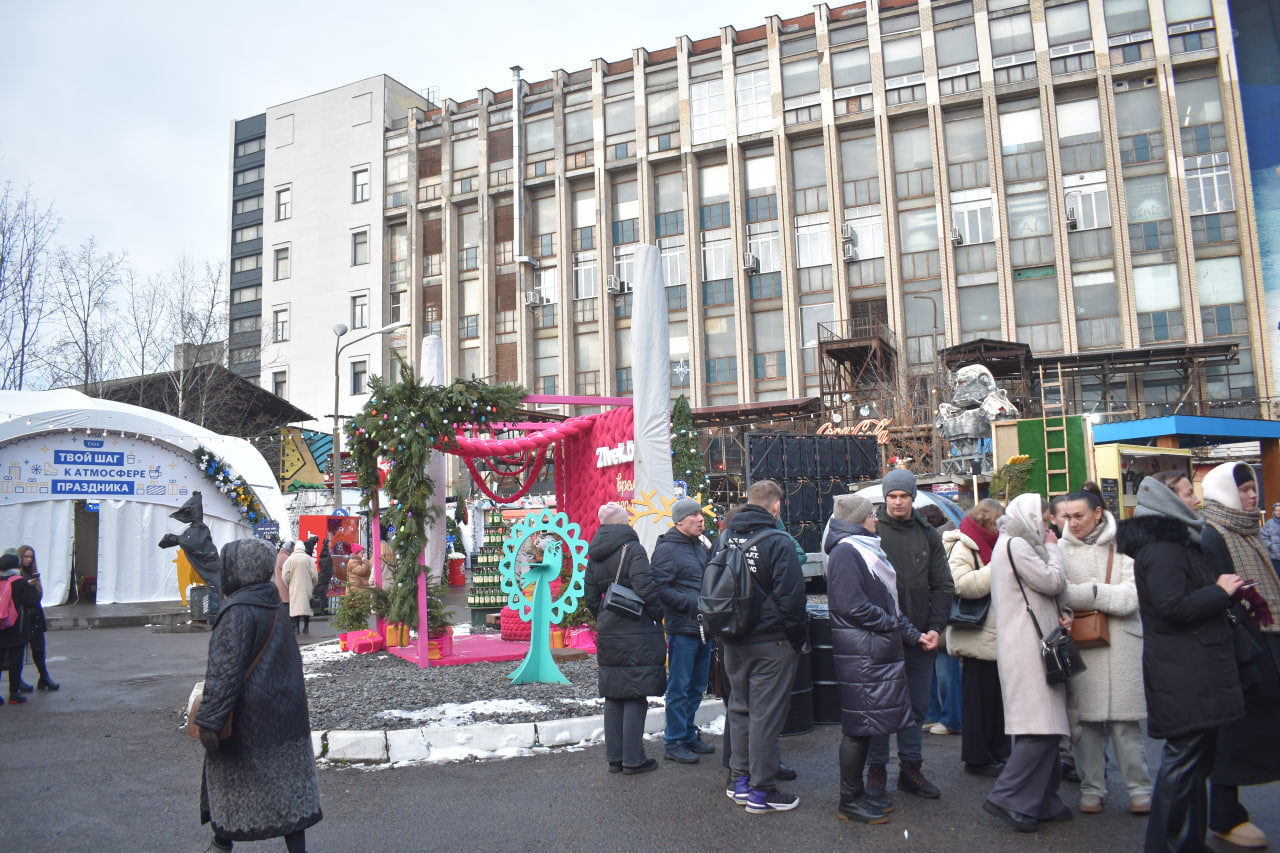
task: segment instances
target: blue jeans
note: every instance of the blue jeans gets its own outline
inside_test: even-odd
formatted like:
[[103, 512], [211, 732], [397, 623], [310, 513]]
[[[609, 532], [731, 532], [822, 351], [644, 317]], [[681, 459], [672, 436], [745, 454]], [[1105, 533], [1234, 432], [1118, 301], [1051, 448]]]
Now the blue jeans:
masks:
[[962, 727], [961, 661], [944, 653], [939, 653], [936, 658], [929, 706], [925, 720], [939, 722], [951, 731], [960, 731]]
[[708, 682], [711, 653], [710, 644], [702, 643], [697, 635], [687, 634], [668, 634], [668, 682], [666, 696], [666, 726], [664, 734], [666, 746], [673, 746], [686, 743], [699, 736], [695, 718]]

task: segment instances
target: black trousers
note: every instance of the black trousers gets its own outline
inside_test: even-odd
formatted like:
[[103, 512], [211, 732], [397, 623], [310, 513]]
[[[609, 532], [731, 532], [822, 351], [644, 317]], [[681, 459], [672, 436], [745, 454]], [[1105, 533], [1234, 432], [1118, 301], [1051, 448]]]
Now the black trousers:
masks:
[[49, 680], [48, 671], [46, 665], [46, 651], [45, 632], [41, 630], [33, 630], [29, 644], [33, 661], [42, 679]]
[[9, 696], [16, 696], [19, 692], [19, 686], [22, 681], [21, 676], [24, 663], [25, 645], [20, 645], [0, 649], [0, 655], [4, 658], [6, 667], [9, 671]]
[[964, 763], [974, 765], [987, 765], [1008, 760], [1011, 749], [1011, 740], [1005, 733], [1004, 711], [997, 662], [965, 657], [962, 672], [962, 717], [964, 724], [961, 733], [961, 758]]
[[1166, 740], [1155, 785], [1144, 845], [1144, 853], [1196, 853], [1205, 849], [1208, 804], [1207, 781], [1214, 764], [1217, 741], [1216, 729], [1207, 729]]

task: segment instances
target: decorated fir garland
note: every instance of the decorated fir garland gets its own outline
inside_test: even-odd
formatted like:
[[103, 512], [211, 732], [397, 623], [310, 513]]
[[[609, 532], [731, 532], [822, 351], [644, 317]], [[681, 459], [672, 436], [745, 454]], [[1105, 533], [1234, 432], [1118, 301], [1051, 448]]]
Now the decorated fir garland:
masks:
[[687, 398], [682, 394], [673, 405], [672, 416], [672, 466], [674, 479], [685, 483], [687, 496], [697, 497], [705, 504], [710, 496], [710, 482], [702, 455], [699, 449], [697, 436], [693, 426], [692, 414]]
[[249, 484], [241, 477], [233, 472], [226, 462], [203, 446], [196, 446], [193, 455], [203, 474], [222, 493], [227, 496], [238, 509], [245, 520], [251, 523], [255, 523], [266, 518], [266, 513]]
[[396, 554], [392, 585], [388, 595], [386, 616], [388, 621], [418, 626], [417, 587], [419, 574], [424, 574], [428, 584], [429, 623], [442, 619], [431, 579], [444, 567], [421, 567], [417, 560], [426, 548], [428, 528], [439, 512], [431, 503], [437, 484], [426, 474], [431, 452], [455, 448], [459, 428], [473, 424], [481, 427], [513, 420], [527, 392], [516, 385], [489, 385], [479, 380], [456, 380], [448, 385], [421, 385], [409, 367], [402, 369], [400, 382], [388, 385], [377, 376], [369, 379], [370, 397], [363, 410], [346, 424], [346, 438], [365, 506], [380, 485], [379, 459], [389, 462], [384, 488], [393, 505], [383, 510], [384, 523], [395, 529], [391, 542]]

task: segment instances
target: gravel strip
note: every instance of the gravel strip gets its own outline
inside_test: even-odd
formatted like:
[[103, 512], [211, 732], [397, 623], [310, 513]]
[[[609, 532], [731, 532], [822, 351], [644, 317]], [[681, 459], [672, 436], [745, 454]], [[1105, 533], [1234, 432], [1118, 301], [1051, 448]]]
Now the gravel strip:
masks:
[[[511, 723], [544, 721], [603, 713], [598, 694], [598, 672], [595, 658], [559, 663], [558, 668], [571, 684], [512, 684], [507, 676], [521, 664], [517, 661], [423, 668], [390, 654], [355, 655], [336, 651], [336, 644], [324, 644], [303, 657], [312, 730], [387, 730], [416, 728], [426, 725], [457, 725], [472, 722]], [[485, 703], [476, 709], [448, 707], [469, 703]]]

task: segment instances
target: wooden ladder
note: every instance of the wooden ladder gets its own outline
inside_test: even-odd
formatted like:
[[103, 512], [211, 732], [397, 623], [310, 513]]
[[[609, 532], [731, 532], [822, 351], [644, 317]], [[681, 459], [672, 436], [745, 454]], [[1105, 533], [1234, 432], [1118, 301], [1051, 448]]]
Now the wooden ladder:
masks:
[[1070, 491], [1070, 468], [1067, 444], [1065, 391], [1060, 363], [1057, 363], [1052, 373], [1046, 373], [1044, 365], [1040, 365], [1039, 370], [1045, 452], [1046, 482], [1047, 497], [1051, 499], [1056, 496], [1066, 494]]

